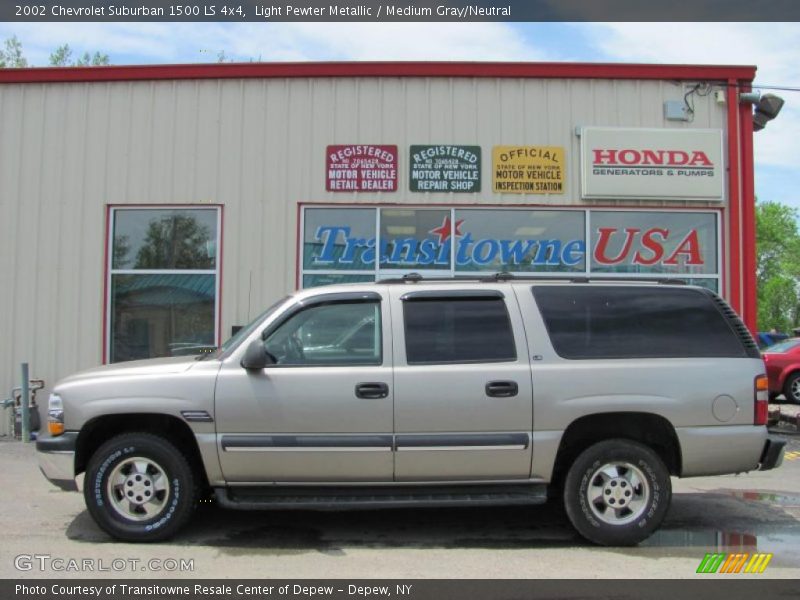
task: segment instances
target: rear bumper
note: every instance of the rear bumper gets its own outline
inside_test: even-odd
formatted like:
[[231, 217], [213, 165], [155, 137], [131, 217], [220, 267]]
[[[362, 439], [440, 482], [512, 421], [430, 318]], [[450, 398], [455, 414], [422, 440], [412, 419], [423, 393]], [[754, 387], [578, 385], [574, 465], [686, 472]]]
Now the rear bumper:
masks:
[[767, 438], [767, 430], [765, 426], [743, 425], [735, 426], [716, 426], [675, 428], [680, 443], [682, 463], [681, 477], [690, 477], [729, 474], [753, 471], [759, 469], [759, 458], [762, 454]]
[[786, 441], [775, 438], [768, 438], [765, 442], [760, 461], [759, 470], [762, 471], [770, 470], [776, 468], [782, 464], [784, 455], [784, 449]]
[[40, 470], [50, 482], [65, 491], [77, 491], [78, 489], [75, 479], [74, 467], [76, 443], [78, 432], [66, 432], [59, 437], [44, 437], [37, 439], [36, 446], [37, 454]]

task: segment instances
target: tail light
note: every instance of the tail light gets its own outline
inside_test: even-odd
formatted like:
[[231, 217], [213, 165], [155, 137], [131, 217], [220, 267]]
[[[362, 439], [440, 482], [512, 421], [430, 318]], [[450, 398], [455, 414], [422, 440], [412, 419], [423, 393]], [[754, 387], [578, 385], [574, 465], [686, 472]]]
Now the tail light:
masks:
[[760, 375], [755, 378], [754, 387], [754, 425], [766, 425], [768, 413], [768, 380], [766, 375]]

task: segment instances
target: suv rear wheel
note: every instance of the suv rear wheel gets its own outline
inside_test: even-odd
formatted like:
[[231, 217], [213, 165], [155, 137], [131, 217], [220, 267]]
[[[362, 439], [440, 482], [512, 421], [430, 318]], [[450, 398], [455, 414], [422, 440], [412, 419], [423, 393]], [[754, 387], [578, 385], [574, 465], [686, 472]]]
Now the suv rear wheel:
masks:
[[134, 542], [158, 541], [170, 537], [188, 521], [195, 507], [198, 491], [193, 471], [187, 459], [177, 447], [162, 437], [144, 433], [129, 433], [117, 436], [104, 443], [90, 458], [85, 477], [84, 496], [89, 512], [100, 527], [117, 539]]
[[566, 511], [573, 525], [583, 537], [597, 544], [611, 546], [625, 546], [634, 545], [644, 540], [659, 526], [667, 511], [671, 497], [671, 484], [668, 470], [658, 455], [649, 448], [639, 443], [622, 439], [613, 439], [597, 443], [582, 452], [574, 462], [567, 474], [564, 489], [564, 500]]

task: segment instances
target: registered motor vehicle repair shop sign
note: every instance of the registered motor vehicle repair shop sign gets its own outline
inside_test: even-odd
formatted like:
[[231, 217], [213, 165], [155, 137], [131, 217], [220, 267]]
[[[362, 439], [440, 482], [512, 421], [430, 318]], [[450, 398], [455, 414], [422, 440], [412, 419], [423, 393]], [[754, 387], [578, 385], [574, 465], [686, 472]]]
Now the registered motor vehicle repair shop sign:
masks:
[[481, 188], [480, 174], [481, 170], [481, 146], [437, 145], [411, 145], [410, 150], [410, 170], [409, 174], [410, 192], [479, 192]]

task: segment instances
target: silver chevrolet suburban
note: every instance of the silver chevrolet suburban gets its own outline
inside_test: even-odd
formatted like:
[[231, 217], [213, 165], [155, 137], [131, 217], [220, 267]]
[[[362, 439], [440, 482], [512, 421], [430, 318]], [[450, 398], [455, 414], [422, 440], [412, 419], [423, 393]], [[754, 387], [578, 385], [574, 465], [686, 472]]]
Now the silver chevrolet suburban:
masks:
[[83, 491], [90, 515], [113, 537], [128, 541], [155, 541], [170, 537], [189, 521], [197, 501], [212, 494], [221, 506], [234, 509], [326, 509], [482, 505], [532, 505], [560, 497], [574, 526], [585, 539], [604, 545], [631, 545], [646, 539], [662, 522], [671, 498], [671, 478], [773, 469], [783, 461], [783, 443], [767, 437], [767, 382], [757, 345], [734, 311], [714, 292], [669, 281], [561, 280], [524, 279], [503, 275], [475, 279], [431, 280], [413, 274], [397, 280], [316, 288], [299, 292], [276, 303], [212, 354], [112, 364], [76, 374], [57, 383], [49, 400], [49, 436], [36, 442], [41, 468], [47, 478], [63, 489], [77, 490], [76, 475], [84, 474]]

